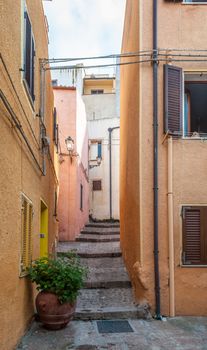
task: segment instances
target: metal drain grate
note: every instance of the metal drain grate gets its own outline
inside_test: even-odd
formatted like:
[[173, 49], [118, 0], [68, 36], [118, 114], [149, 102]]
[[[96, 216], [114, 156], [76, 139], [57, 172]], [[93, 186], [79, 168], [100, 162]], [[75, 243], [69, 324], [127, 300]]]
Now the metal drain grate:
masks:
[[122, 333], [133, 332], [133, 330], [128, 321], [125, 320], [121, 321], [115, 321], [117, 320], [111, 321], [107, 321], [97, 321], [97, 325], [99, 333]]

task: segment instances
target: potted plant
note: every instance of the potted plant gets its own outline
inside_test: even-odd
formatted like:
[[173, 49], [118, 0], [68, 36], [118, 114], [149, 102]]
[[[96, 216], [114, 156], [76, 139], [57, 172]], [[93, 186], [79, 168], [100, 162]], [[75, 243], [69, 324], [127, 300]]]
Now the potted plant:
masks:
[[79, 259], [75, 253], [71, 252], [72, 253], [65, 254], [64, 257], [59, 257], [55, 259], [46, 257], [40, 258], [34, 261], [28, 271], [28, 276], [31, 280], [31, 281], [36, 283], [37, 290], [40, 291], [36, 298], [36, 307], [40, 320], [47, 329], [57, 329], [64, 328], [72, 318], [75, 310], [77, 296], [79, 289], [83, 286], [84, 278], [86, 275], [86, 269], [80, 265]]

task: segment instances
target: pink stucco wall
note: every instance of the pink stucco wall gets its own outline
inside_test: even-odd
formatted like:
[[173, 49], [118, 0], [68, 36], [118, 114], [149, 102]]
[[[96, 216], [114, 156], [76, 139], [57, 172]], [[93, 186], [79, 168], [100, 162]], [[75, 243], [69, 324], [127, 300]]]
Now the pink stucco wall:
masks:
[[[88, 220], [89, 208], [89, 187], [87, 173], [88, 175], [88, 143], [87, 124], [84, 104], [76, 89], [75, 88], [61, 87], [54, 87], [54, 91], [55, 105], [57, 112], [58, 123], [59, 127], [60, 153], [59, 159], [60, 163], [59, 186], [58, 215], [59, 219], [59, 241], [73, 241]], [[75, 152], [77, 156], [69, 157], [64, 140], [69, 136], [73, 138], [75, 145]], [[83, 187], [83, 210], [80, 209], [80, 190], [81, 184]]]

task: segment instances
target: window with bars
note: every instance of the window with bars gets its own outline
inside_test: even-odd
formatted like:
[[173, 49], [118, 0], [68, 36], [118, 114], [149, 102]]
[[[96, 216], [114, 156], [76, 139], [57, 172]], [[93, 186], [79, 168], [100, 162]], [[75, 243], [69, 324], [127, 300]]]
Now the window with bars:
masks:
[[102, 189], [102, 181], [100, 180], [94, 180], [93, 179], [92, 184], [93, 191], [101, 191]]
[[182, 261], [183, 265], [207, 265], [207, 206], [192, 206], [186, 207], [186, 206], [182, 208], [183, 232], [183, 246]]
[[35, 53], [35, 49], [34, 38], [32, 30], [31, 22], [26, 9], [25, 7], [24, 14], [24, 70], [23, 68], [24, 73], [23, 78], [24, 76], [24, 81], [26, 84], [27, 89], [33, 101], [35, 100], [34, 89], [34, 69]]
[[27, 274], [27, 269], [30, 265], [32, 260], [32, 231], [33, 211], [33, 207], [32, 203], [26, 196], [22, 194], [22, 206], [21, 211], [22, 209], [21, 217], [22, 221], [21, 228], [22, 234], [21, 255], [20, 276], [23, 276]]

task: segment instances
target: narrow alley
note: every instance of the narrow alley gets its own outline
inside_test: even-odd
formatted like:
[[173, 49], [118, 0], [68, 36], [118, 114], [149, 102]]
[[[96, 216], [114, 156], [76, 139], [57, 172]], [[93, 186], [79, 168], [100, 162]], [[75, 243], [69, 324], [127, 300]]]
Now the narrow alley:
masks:
[[0, 0], [0, 247], [0, 350], [207, 350], [207, 103], [207, 0]]
[[157, 350], [165, 349], [172, 350], [188, 350], [207, 349], [207, 318], [165, 318], [161, 321], [153, 321], [147, 305], [135, 305], [130, 281], [123, 263], [119, 240], [119, 223], [88, 223], [74, 242], [60, 242], [57, 249], [58, 255], [64, 255], [73, 250], [77, 252], [83, 265], [88, 267], [88, 276], [83, 289], [79, 293], [74, 319], [65, 329], [51, 332], [47, 330], [38, 322], [33, 322], [30, 329], [21, 341], [16, 350], [113, 350], [144, 350], [148, 349]]

